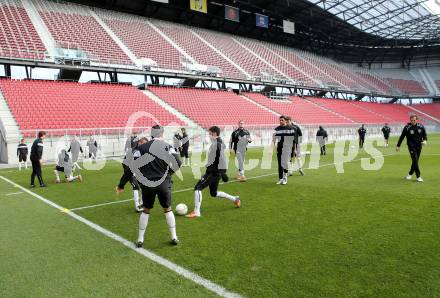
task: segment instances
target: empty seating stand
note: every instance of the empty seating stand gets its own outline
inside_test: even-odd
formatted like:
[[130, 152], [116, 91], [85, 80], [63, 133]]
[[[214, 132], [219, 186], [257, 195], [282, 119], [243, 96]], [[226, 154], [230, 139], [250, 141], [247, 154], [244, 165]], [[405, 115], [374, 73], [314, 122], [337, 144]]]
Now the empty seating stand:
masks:
[[182, 70], [182, 54], [167, 41], [161, 34], [154, 30], [147, 21], [147, 19], [128, 15], [125, 14], [109, 13], [103, 11], [98, 14], [112, 30], [136, 56], [138, 58], [149, 58], [156, 62], [158, 67], [163, 69]]
[[302, 124], [324, 124], [329, 125], [333, 124], [336, 125], [353, 124], [353, 122], [327, 110], [300, 97], [294, 96], [284, 100], [274, 100], [267, 97], [260, 93], [245, 93], [244, 95], [250, 99], [278, 113], [279, 114], [292, 117], [293, 121]]
[[411, 80], [397, 79], [390, 78], [386, 80], [388, 80], [390, 84], [391, 84], [401, 91], [403, 94], [418, 95], [428, 95], [429, 93], [425, 87], [423, 83], [415, 80]]
[[435, 117], [436, 119], [440, 119], [440, 103], [435, 103], [433, 104], [422, 104], [414, 105], [414, 109], [415, 108], [420, 111], [431, 116]]
[[25, 59], [38, 60], [42, 60], [44, 57], [46, 49], [41, 40], [25, 10], [22, 6], [21, 1], [9, 1], [0, 1], [0, 57]]
[[350, 101], [338, 99], [325, 99], [321, 98], [307, 97], [307, 99], [316, 103], [348, 118], [358, 123], [373, 124], [382, 124], [390, 120], [382, 116], [367, 109], [360, 105], [353, 104], [353, 101]]
[[[130, 116], [135, 112], [144, 111], [149, 113], [159, 120], [160, 124], [165, 125], [172, 124], [183, 125], [184, 123], [153, 101], [138, 89], [130, 85], [112, 84], [98, 84], [48, 81], [0, 79], [0, 89], [3, 94], [12, 113], [22, 131], [42, 129], [57, 129], [120, 128], [125, 127]], [[155, 122], [151, 119], [145, 117], [136, 121], [135, 126], [142, 127], [151, 127]]]
[[184, 88], [150, 86], [149, 90], [156, 94], [160, 98], [197, 123], [204, 128], [208, 128], [213, 125], [224, 126], [232, 125], [236, 126], [239, 120], [243, 120], [247, 126], [272, 126], [278, 122], [277, 116], [232, 92], [225, 91]]
[[119, 65], [132, 65], [133, 63], [112, 38], [91, 14], [87, 8], [80, 6], [65, 3], [64, 4], [46, 1], [36, 1], [38, 11], [47, 28], [59, 47], [73, 49], [77, 49], [85, 51], [92, 63]]

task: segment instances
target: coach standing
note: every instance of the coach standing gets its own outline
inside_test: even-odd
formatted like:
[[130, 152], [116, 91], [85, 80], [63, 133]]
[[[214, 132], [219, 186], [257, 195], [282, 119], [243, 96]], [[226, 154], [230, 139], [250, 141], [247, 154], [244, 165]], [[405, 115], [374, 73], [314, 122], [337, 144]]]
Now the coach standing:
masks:
[[412, 115], [410, 118], [410, 122], [405, 126], [399, 139], [397, 144], [396, 151], [400, 151], [400, 147], [403, 140], [406, 136], [408, 148], [412, 160], [412, 164], [409, 173], [406, 177], [407, 180], [411, 180], [413, 174], [415, 173], [417, 178], [417, 182], [424, 182], [420, 175], [420, 171], [418, 162], [419, 160], [422, 148], [422, 145], [426, 145], [427, 140], [427, 136], [426, 131], [423, 125], [417, 122], [418, 119], [416, 115]]
[[35, 176], [37, 176], [40, 186], [41, 187], [46, 187], [46, 186], [43, 181], [41, 167], [42, 161], [43, 147], [44, 149], [43, 140], [46, 136], [46, 132], [42, 131], [41, 131], [39, 132], [38, 133], [38, 137], [33, 143], [31, 150], [30, 158], [32, 165], [31, 184], [31, 188], [35, 188]]
[[367, 132], [366, 127], [365, 129], [364, 124], [362, 124], [362, 126], [358, 129], [359, 139], [359, 148], [363, 148], [363, 145], [365, 140], [365, 136]]

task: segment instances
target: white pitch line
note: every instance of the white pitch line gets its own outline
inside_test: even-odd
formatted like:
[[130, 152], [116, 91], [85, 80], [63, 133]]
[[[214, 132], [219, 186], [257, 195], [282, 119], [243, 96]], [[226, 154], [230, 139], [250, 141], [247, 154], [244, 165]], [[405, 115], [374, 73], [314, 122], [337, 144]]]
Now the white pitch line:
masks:
[[30, 195], [60, 211], [64, 212], [73, 218], [81, 222], [100, 233], [116, 241], [138, 253], [146, 257], [152, 261], [159, 264], [184, 277], [223, 297], [241, 297], [240, 295], [229, 291], [217, 284], [200, 276], [199, 275], [184, 268], [164, 258], [157, 255], [150, 251], [143, 248], [137, 248], [134, 243], [100, 226], [86, 219], [35, 193], [0, 175], [0, 178]]
[[[74, 211], [88, 209], [105, 206], [123, 203], [126, 202], [132, 201], [134, 199], [125, 199], [127, 200], [122, 200], [109, 202], [93, 205], [74, 208], [70, 209], [70, 211]], [[321, 165], [316, 168], [306, 168], [306, 170], [316, 169], [324, 167], [331, 166], [338, 164], [352, 162], [361, 160], [363, 158], [358, 158], [360, 159], [355, 159], [347, 162], [333, 163], [325, 164]], [[270, 174], [266, 174], [250, 177], [246, 179], [249, 180], [257, 179], [269, 176], [277, 175], [279, 173], [268, 173]], [[194, 190], [193, 186], [190, 188], [182, 189], [171, 192], [174, 193], [179, 193]], [[219, 183], [222, 184], [226, 184], [240, 182], [239, 180], [231, 180], [231, 181]], [[384, 157], [388, 156], [397, 155], [394, 153], [392, 154], [382, 155], [380, 155]], [[370, 156], [370, 159], [371, 158], [378, 157], [380, 156]], [[369, 157], [362, 157], [365, 158], [369, 158]]]
[[[121, 200], [109, 202], [93, 205], [75, 208], [69, 209], [70, 211], [74, 211], [99, 207], [127, 202], [134, 200], [132, 199], [128, 199], [124, 200]], [[274, 175], [277, 173], [269, 173], [271, 174], [266, 174], [247, 178], [247, 180], [250, 180], [264, 177]], [[171, 193], [179, 193], [194, 190], [194, 187], [190, 187], [192, 188], [187, 188], [174, 191]], [[235, 180], [231, 180], [231, 181], [219, 183], [222, 184], [227, 184], [231, 183], [240, 182], [241, 181]]]
[[12, 192], [14, 193], [9, 193], [3, 195], [5, 196], [9, 196], [21, 194], [24, 192]]

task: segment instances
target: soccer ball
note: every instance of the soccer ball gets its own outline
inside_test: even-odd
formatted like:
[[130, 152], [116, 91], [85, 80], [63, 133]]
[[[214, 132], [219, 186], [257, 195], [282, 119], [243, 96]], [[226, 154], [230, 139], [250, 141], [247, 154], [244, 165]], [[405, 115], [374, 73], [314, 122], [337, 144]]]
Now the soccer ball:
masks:
[[177, 215], [181, 215], [182, 216], [186, 214], [187, 214], [188, 210], [188, 208], [186, 204], [182, 203], [181, 203], [177, 205], [175, 209]]

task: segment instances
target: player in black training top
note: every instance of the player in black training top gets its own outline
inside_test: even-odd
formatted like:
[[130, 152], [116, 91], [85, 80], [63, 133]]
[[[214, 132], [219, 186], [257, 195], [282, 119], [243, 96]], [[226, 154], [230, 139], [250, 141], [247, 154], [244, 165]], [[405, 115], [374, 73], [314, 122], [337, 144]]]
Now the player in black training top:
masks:
[[391, 130], [391, 129], [388, 125], [388, 123], [385, 123], [384, 128], [383, 126], [381, 130], [382, 132], [384, 137], [385, 147], [388, 147], [388, 142]]
[[46, 132], [42, 131], [38, 132], [38, 137], [33, 143], [31, 149], [30, 159], [32, 164], [31, 185], [31, 189], [35, 187], [34, 181], [35, 183], [35, 177], [37, 177], [40, 185], [40, 187], [46, 187], [43, 180], [42, 175], [41, 167], [42, 163], [43, 147], [44, 149], [43, 140], [46, 136]]
[[[143, 211], [140, 216], [139, 223], [138, 239], [136, 243], [137, 247], [143, 247], [145, 231], [147, 227], [150, 215], [150, 212], [154, 205], [156, 196], [158, 197], [159, 202], [163, 209], [171, 237], [171, 244], [177, 245], [179, 242], [176, 232], [176, 226], [174, 214], [172, 211], [172, 196], [171, 192], [172, 186], [171, 175], [180, 169], [181, 164], [177, 150], [163, 140], [164, 128], [158, 125], [152, 126], [151, 135], [152, 139], [144, 144], [137, 146], [141, 156], [135, 161], [129, 161], [143, 166], [137, 167], [137, 172], [135, 172], [136, 178], [140, 184], [142, 191]], [[133, 172], [132, 165], [130, 167]]]
[[23, 163], [24, 166], [26, 170], [27, 168], [27, 162], [28, 148], [26, 144], [24, 143], [24, 139], [21, 139], [20, 143], [17, 148], [17, 156], [19, 161], [18, 166], [20, 171]]
[[326, 144], [328, 137], [328, 135], [325, 129], [321, 126], [319, 126], [319, 128], [316, 134], [316, 140], [320, 146], [320, 154], [322, 155], [326, 155]]
[[278, 169], [279, 181], [276, 183], [283, 185], [287, 184], [287, 176], [289, 164], [294, 146], [295, 136], [297, 132], [295, 127], [287, 125], [286, 116], [280, 116], [279, 119], [280, 125], [274, 129], [273, 140], [274, 145], [276, 144], [277, 155]]
[[230, 142], [230, 147], [234, 152], [238, 163], [238, 167], [237, 180], [242, 181], [246, 181], [244, 166], [247, 149], [248, 144], [252, 142], [249, 131], [244, 128], [244, 121], [240, 120], [238, 128], [232, 132]]
[[224, 151], [225, 151], [225, 146], [220, 136], [220, 128], [216, 126], [213, 126], [208, 129], [211, 140], [211, 144], [208, 153], [208, 162], [206, 166], [206, 172], [197, 183], [194, 188], [195, 192], [194, 198], [195, 202], [194, 211], [187, 215], [186, 217], [191, 218], [200, 217], [201, 213], [200, 211], [202, 200], [202, 190], [207, 187], [209, 187], [211, 197], [216, 197], [228, 199], [234, 203], [235, 207], [239, 208], [241, 206], [241, 202], [239, 196], [233, 196], [224, 192], [218, 191], [218, 186], [221, 178], [225, 182], [229, 181], [226, 173], [227, 167], [227, 162]]
[[139, 194], [140, 188], [139, 184], [136, 178], [128, 165], [123, 162], [127, 160], [127, 155], [131, 154], [134, 161], [135, 160], [140, 157], [140, 153], [137, 147], [148, 142], [148, 138], [142, 138], [137, 141], [130, 142], [133, 147], [132, 149], [127, 151], [126, 155], [122, 164], [123, 170], [123, 174], [120, 179], [119, 183], [115, 190], [118, 195], [124, 191], [124, 187], [129, 181], [132, 186], [133, 190], [133, 198], [135, 206], [135, 210], [140, 213], [143, 209]]
[[186, 129], [182, 127], [181, 129], [181, 133], [180, 137], [181, 145], [180, 156], [183, 160], [183, 166], [190, 166], [189, 151], [189, 137], [187, 133], [186, 134]]
[[367, 131], [365, 127], [364, 128], [364, 124], [362, 124], [362, 126], [358, 129], [359, 139], [359, 148], [363, 148], [363, 143], [364, 145], [365, 138]]
[[415, 172], [417, 178], [417, 182], [423, 182], [420, 171], [418, 163], [423, 145], [426, 145], [427, 141], [427, 136], [426, 131], [423, 125], [417, 122], [418, 119], [416, 115], [412, 115], [410, 118], [410, 122], [405, 126], [399, 139], [396, 147], [396, 151], [400, 151], [400, 147], [403, 140], [406, 136], [408, 149], [412, 160], [412, 164], [409, 172], [405, 179], [410, 180]]
[[296, 160], [297, 167], [299, 172], [301, 176], [304, 176], [305, 174], [302, 168], [301, 154], [300, 145], [302, 141], [302, 132], [300, 127], [292, 122], [291, 117], [287, 116], [286, 117], [287, 125], [295, 130], [294, 140], [288, 172], [289, 176], [293, 176], [294, 168], [292, 160]]

